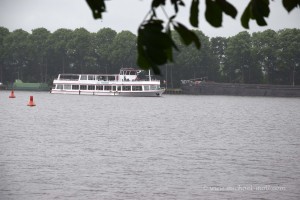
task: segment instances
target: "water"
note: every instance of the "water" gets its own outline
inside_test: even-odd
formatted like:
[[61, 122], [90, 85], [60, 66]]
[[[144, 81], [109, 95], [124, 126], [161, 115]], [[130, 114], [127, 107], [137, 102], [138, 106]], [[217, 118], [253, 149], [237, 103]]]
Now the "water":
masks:
[[[16, 99], [8, 99], [9, 91], [0, 91], [0, 199], [10, 200], [67, 199], [209, 199], [300, 199], [300, 98], [273, 98], [251, 97], [165, 95], [161, 98], [102, 97], [88, 96], [56, 95], [43, 92], [15, 92]], [[31, 107], [26, 106], [32, 94], [37, 106]]]

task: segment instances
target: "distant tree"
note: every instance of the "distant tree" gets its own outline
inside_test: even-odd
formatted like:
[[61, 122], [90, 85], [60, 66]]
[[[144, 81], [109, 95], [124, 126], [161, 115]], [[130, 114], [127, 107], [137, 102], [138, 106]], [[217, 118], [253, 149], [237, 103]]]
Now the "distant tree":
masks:
[[[195, 31], [195, 34], [200, 38], [202, 42], [200, 51], [191, 46], [185, 46], [183, 42], [178, 45], [180, 51], [177, 56], [177, 60], [175, 63], [173, 71], [175, 72], [179, 71], [180, 75], [180, 79], [201, 78], [207, 77], [210, 80], [216, 80], [217, 75], [218, 71], [218, 64], [213, 62], [215, 57], [212, 53], [210, 42], [208, 37], [204, 35], [201, 31]], [[175, 42], [178, 44], [178, 41]], [[179, 70], [176, 69], [179, 68]]]
[[223, 37], [215, 37], [210, 40], [210, 41], [212, 53], [215, 57], [216, 59], [216, 64], [218, 67], [219, 72], [221, 73], [220, 76], [223, 77], [224, 77], [224, 74], [222, 74], [224, 66], [225, 60], [225, 51], [227, 47], [227, 42], [228, 42], [227, 38]]
[[17, 29], [5, 37], [3, 42], [4, 48], [6, 51], [6, 53], [8, 61], [6, 67], [6, 73], [7, 81], [12, 82], [16, 79], [18, 78], [22, 79], [23, 77], [23, 73], [27, 71], [25, 70], [28, 66], [29, 58], [29, 33], [21, 29]]
[[49, 73], [53, 75], [55, 75], [59, 73], [64, 73], [68, 71], [69, 69], [69, 61], [67, 53], [68, 51], [67, 45], [71, 39], [72, 34], [72, 30], [62, 28], [57, 30], [51, 34], [48, 40], [49, 46], [49, 52], [51, 59], [48, 61], [51, 66], [51, 68], [49, 68]]
[[0, 27], [0, 82], [3, 82], [7, 80], [4, 80], [3, 74], [5, 62], [6, 59], [5, 59], [7, 55], [5, 54], [7, 53], [5, 48], [4, 45], [4, 39], [10, 34], [8, 29], [3, 27]]
[[277, 59], [278, 43], [278, 39], [277, 34], [275, 31], [271, 30], [267, 30], [263, 32], [253, 33], [252, 39], [253, 47], [253, 54], [255, 65], [260, 67], [264, 75], [264, 82], [267, 83], [271, 84], [275, 83], [275, 74], [277, 70]]
[[[30, 54], [30, 59], [28, 68], [29, 70], [24, 71], [24, 75], [26, 75], [25, 79], [30, 81], [33, 82], [47, 82], [47, 67], [48, 61], [47, 57], [48, 47], [49, 49], [48, 39], [50, 35], [50, 33], [47, 29], [43, 28], [38, 28], [31, 31], [33, 32], [29, 35], [28, 46]], [[34, 74], [39, 74], [39, 76], [34, 80], [30, 80], [30, 79], [35, 76], [32, 76], [32, 72], [34, 72]]]
[[[176, 31], [172, 31], [174, 45], [179, 50], [174, 52], [177, 60], [172, 63], [168, 64], [161, 68], [162, 77], [170, 87], [180, 87], [180, 80], [186, 79], [206, 77], [206, 80], [215, 81], [249, 83], [300, 84], [299, 54], [300, 34], [300, 29], [286, 29], [277, 32], [269, 30], [251, 35], [245, 31], [229, 38], [223, 38], [219, 37], [210, 39], [200, 31], [192, 31], [202, 42], [200, 51], [190, 46], [186, 46], [180, 35]], [[116, 73], [120, 67], [131, 67], [135, 65], [136, 56], [137, 36], [128, 31], [124, 31], [117, 34], [114, 30], [104, 28], [95, 33], [91, 33], [81, 28], [74, 31], [66, 29], [60, 29], [51, 34], [46, 28], [34, 29], [31, 34], [20, 29], [10, 32], [6, 28], [0, 27], [0, 48], [1, 82], [13, 82], [17, 77], [25, 81], [31, 81], [38, 82], [45, 81], [49, 83], [60, 73]]]
[[90, 69], [89, 68], [96, 64], [96, 59], [92, 58], [91, 55], [93, 51], [92, 38], [92, 36], [86, 29], [82, 28], [78, 28], [80, 29], [75, 29], [72, 33], [69, 41], [67, 45], [67, 55], [69, 56], [70, 60], [70, 71], [66, 72], [68, 73], [89, 73]]
[[278, 57], [278, 73], [276, 79], [277, 77], [277, 83], [284, 84], [294, 85], [295, 84], [300, 84], [300, 30], [298, 29], [285, 29], [278, 32], [278, 45], [279, 47], [277, 55]]
[[96, 33], [93, 44], [95, 45], [95, 52], [97, 59], [98, 71], [104, 73], [108, 73], [108, 68], [110, 68], [112, 67], [110, 58], [112, 49], [112, 45], [115, 38], [117, 34], [117, 32], [109, 28], [105, 28], [101, 29]]
[[228, 78], [230, 82], [249, 83], [258, 82], [256, 79], [261, 77], [261, 70], [256, 70], [256, 66], [253, 65], [252, 62], [253, 61], [252, 56], [251, 46], [252, 46], [250, 34], [245, 31], [241, 32], [235, 36], [228, 39], [228, 44], [227, 48], [225, 52], [225, 61], [224, 65], [223, 72]]
[[117, 71], [122, 67], [134, 67], [136, 62], [136, 53], [137, 55], [136, 48], [136, 35], [128, 31], [123, 31], [119, 33], [118, 33], [114, 39], [111, 46], [110, 52], [111, 52], [109, 57], [110, 61], [113, 65], [112, 69], [115, 73]]

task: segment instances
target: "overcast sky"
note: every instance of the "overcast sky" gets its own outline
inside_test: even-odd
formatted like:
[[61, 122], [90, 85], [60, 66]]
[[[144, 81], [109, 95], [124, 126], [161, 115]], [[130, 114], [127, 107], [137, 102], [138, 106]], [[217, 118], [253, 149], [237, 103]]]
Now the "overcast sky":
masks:
[[[43, 27], [52, 32], [60, 28], [74, 29], [83, 27], [91, 32], [96, 32], [102, 28], [108, 27], [118, 32], [124, 30], [128, 30], [136, 34], [139, 25], [146, 15], [150, 8], [151, 0], [114, 0], [106, 1], [107, 11], [103, 15], [103, 20], [94, 20], [91, 12], [85, 0], [0, 0], [0, 25], [7, 28], [11, 31], [18, 29], [22, 29], [29, 32], [33, 29]], [[240, 19], [242, 12], [246, 7], [249, 0], [229, 0], [239, 11], [236, 21], [230, 17], [223, 15], [223, 24], [222, 28], [213, 28], [204, 20], [204, 8], [205, 0], [200, 0], [200, 30], [210, 37], [222, 36], [226, 37], [235, 35], [244, 30], [240, 23]], [[271, 12], [267, 21], [269, 26], [263, 27], [256, 26], [256, 22], [250, 22], [250, 32], [262, 31], [268, 29], [278, 30], [286, 28], [300, 28], [300, 9], [294, 9], [289, 15], [282, 5], [282, 0], [271, 1]], [[176, 20], [188, 25], [189, 3], [186, 8], [182, 9]], [[172, 15], [172, 10], [167, 10], [169, 15]], [[187, 4], [192, 0], [186, 0]], [[165, 19], [163, 15], [160, 16]]]

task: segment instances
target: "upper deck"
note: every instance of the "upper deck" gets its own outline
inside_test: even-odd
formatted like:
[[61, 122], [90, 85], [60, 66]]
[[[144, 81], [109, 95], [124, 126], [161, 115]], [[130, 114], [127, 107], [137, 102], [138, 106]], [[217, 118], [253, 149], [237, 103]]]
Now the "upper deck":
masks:
[[122, 68], [119, 74], [59, 74], [57, 79], [54, 79], [54, 83], [58, 83], [62, 82], [67, 83], [72, 83], [76, 82], [80, 83], [99, 84], [121, 83], [128, 82], [140, 82], [138, 83], [145, 82], [149, 82], [157, 84], [161, 82], [159, 80], [151, 79], [150, 73], [148, 79], [140, 79], [138, 75], [143, 71], [131, 68]]

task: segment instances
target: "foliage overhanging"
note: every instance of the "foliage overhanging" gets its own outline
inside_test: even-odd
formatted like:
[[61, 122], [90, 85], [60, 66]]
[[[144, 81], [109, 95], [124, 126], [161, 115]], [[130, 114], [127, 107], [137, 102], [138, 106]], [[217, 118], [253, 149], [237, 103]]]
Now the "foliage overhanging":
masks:
[[[155, 73], [159, 75], [160, 71], [159, 66], [173, 61], [173, 48], [177, 49], [174, 44], [172, 35], [170, 30], [173, 29], [179, 34], [182, 41], [187, 45], [194, 43], [198, 50], [200, 47], [200, 41], [193, 31], [187, 28], [182, 24], [176, 21], [175, 18], [179, 12], [181, 7], [185, 6], [184, 0], [170, 0], [170, 4], [174, 7], [174, 13], [168, 17], [165, 28], [163, 25], [164, 20], [158, 18], [156, 14], [156, 9], [165, 6], [167, 0], [152, 0], [151, 7], [149, 13], [149, 17], [143, 21], [138, 30], [138, 42], [137, 46], [138, 52], [138, 57], [137, 62], [140, 67], [144, 69], [148, 69], [152, 68]], [[233, 5], [226, 0], [205, 0], [206, 7], [205, 14], [206, 19], [213, 27], [221, 27], [223, 19], [223, 14], [231, 16], [232, 18], [236, 18], [238, 10]], [[259, 26], [263, 26], [267, 25], [265, 18], [269, 17], [270, 10], [269, 5], [271, 0], [250, 0], [242, 15], [241, 20], [241, 24], [244, 28], [249, 29], [249, 20], [255, 20]], [[105, 12], [105, 0], [86, 0], [92, 11], [94, 18], [97, 19], [102, 18], [102, 13]], [[199, 0], [191, 0], [190, 14], [189, 19], [191, 25], [196, 28], [198, 27], [199, 19]], [[295, 8], [300, 7], [300, 0], [282, 0], [284, 8], [289, 12]]]

